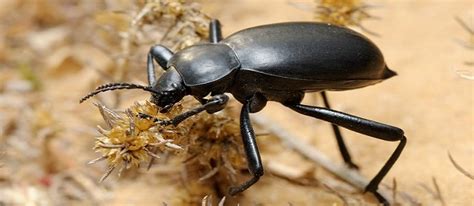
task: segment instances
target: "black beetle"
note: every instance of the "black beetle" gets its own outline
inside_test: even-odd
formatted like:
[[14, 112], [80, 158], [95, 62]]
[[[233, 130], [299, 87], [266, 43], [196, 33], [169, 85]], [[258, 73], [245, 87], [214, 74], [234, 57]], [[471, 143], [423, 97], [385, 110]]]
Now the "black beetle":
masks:
[[[386, 201], [377, 191], [378, 185], [398, 158], [407, 142], [402, 129], [333, 110], [331, 111], [325, 90], [346, 90], [360, 88], [377, 83], [394, 76], [395, 72], [389, 70], [379, 49], [368, 39], [362, 35], [347, 28], [321, 23], [301, 22], [273, 24], [244, 29], [223, 40], [219, 21], [213, 20], [210, 24], [210, 43], [199, 44], [183, 49], [175, 54], [164, 46], [158, 45], [151, 47], [148, 57], [147, 68], [149, 86], [124, 83], [114, 83], [101, 86], [81, 100], [82, 101], [101, 92], [119, 89], [142, 89], [152, 93], [151, 101], [160, 107], [164, 113], [186, 95], [193, 95], [202, 105], [175, 117], [169, 121], [160, 121], [160, 123], [176, 125], [187, 118], [203, 111], [213, 113], [222, 110], [229, 99], [225, 93], [230, 93], [243, 105], [240, 118], [241, 133], [250, 171], [252, 178], [239, 186], [230, 188], [229, 193], [233, 195], [243, 191], [258, 181], [263, 174], [263, 169], [253, 129], [250, 122], [249, 113], [257, 112], [264, 108], [267, 101], [276, 101], [301, 114], [324, 120], [333, 124], [333, 129], [343, 158], [350, 167], [358, 168], [351, 160], [338, 127], [341, 126], [350, 130], [387, 141], [400, 141], [398, 146], [383, 167], [364, 189], [373, 193], [385, 205]], [[325, 107], [308, 106], [300, 104], [306, 92], [320, 92], [323, 98]], [[166, 71], [160, 78], [156, 81], [153, 59]]]

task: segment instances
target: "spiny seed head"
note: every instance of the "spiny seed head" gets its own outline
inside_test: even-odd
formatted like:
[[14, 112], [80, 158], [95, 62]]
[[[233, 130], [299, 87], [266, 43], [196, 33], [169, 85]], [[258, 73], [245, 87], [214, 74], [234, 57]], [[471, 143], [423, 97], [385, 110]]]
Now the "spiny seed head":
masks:
[[232, 118], [221, 114], [212, 114], [203, 113], [194, 119], [193, 129], [189, 131], [187, 138], [176, 142], [187, 141], [185, 149], [186, 151], [187, 166], [188, 170], [195, 171], [201, 174], [199, 179], [202, 180], [213, 177], [217, 173], [213, 173], [213, 171], [217, 170], [229, 180], [233, 181], [237, 175], [247, 167], [245, 156], [241, 140], [239, 123]]
[[[168, 113], [159, 113], [160, 108], [148, 101], [144, 103], [137, 103], [124, 112], [115, 112], [101, 104], [97, 105], [108, 126], [107, 130], [99, 126], [100, 135], [97, 139], [94, 149], [102, 154], [102, 157], [92, 161], [94, 163], [100, 160], [106, 160], [110, 168], [101, 179], [105, 179], [116, 167], [120, 167], [119, 174], [124, 169], [139, 167], [141, 163], [150, 161], [154, 158], [159, 158], [155, 151], [176, 151], [179, 157], [185, 160], [188, 171], [197, 176], [201, 181], [210, 178], [217, 174], [222, 175], [228, 180], [234, 181], [237, 175], [246, 168], [246, 162], [241, 140], [239, 124], [233, 119], [227, 116], [225, 111], [221, 114], [210, 114], [203, 112], [181, 123], [177, 126], [164, 126], [157, 123], [156, 119], [163, 120], [169, 120], [183, 112], [183, 104], [176, 104]], [[195, 107], [185, 101], [184, 105], [188, 108]]]
[[[158, 157], [154, 152], [168, 150], [179, 150], [181, 147], [172, 143], [173, 139], [177, 139], [176, 135], [180, 135], [183, 131], [178, 128], [168, 126], [164, 126], [156, 123], [156, 119], [167, 120], [181, 111], [181, 107], [179, 104], [174, 107], [166, 114], [160, 113], [157, 106], [149, 102], [137, 103], [130, 108], [125, 112], [115, 112], [101, 104], [96, 104], [109, 128], [105, 129], [99, 126], [98, 129], [101, 135], [96, 140], [94, 149], [102, 154], [101, 158], [90, 162], [94, 163], [98, 160], [107, 160], [110, 170], [120, 166], [120, 172], [124, 169], [128, 169], [132, 167], [139, 167], [141, 163], [145, 162]], [[105, 174], [110, 174], [111, 171]], [[102, 180], [106, 178], [105, 175]]]

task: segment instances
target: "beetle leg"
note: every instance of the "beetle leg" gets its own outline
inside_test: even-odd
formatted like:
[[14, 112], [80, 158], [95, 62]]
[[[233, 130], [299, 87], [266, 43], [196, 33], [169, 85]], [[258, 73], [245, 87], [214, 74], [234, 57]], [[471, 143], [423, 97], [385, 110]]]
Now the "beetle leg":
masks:
[[222, 39], [221, 25], [219, 21], [220, 20], [214, 19], [210, 21], [209, 28], [209, 41], [212, 43], [217, 43], [221, 41]]
[[249, 116], [250, 108], [250, 101], [247, 101], [243, 106], [241, 111], [240, 122], [241, 134], [246, 155], [248, 163], [248, 167], [252, 178], [244, 183], [238, 186], [232, 187], [228, 190], [230, 195], [234, 195], [241, 192], [245, 190], [257, 182], [264, 172], [255, 136], [250, 120]]
[[169, 60], [173, 55], [173, 53], [167, 48], [161, 45], [155, 45], [151, 47], [147, 57], [147, 68], [148, 82], [151, 87], [156, 81], [155, 68], [153, 61], [153, 59], [160, 65], [162, 69], [167, 70], [167, 64]]
[[325, 108], [298, 104], [294, 105], [284, 105], [295, 111], [304, 115], [311, 116], [343, 127], [353, 131], [379, 139], [389, 141], [401, 141], [397, 147], [385, 164], [372, 180], [369, 183], [366, 187], [365, 190], [373, 193], [382, 204], [387, 205], [388, 203], [384, 197], [377, 192], [378, 185], [394, 164], [400, 155], [407, 141], [403, 131], [399, 128], [351, 115]]
[[[337, 141], [338, 147], [344, 161], [350, 168], [359, 169], [359, 168], [356, 164], [352, 162], [350, 153], [349, 152], [347, 148], [343, 138], [340, 130], [338, 126], [334, 124], [331, 124], [331, 125]], [[324, 106], [329, 109], [331, 109], [327, 96], [325, 91], [322, 91], [321, 93], [322, 99], [323, 97]]]
[[162, 124], [172, 124], [176, 126], [177, 125], [188, 118], [197, 114], [203, 111], [207, 111], [209, 113], [213, 113], [222, 110], [225, 106], [229, 98], [227, 95], [223, 94], [219, 94], [219, 95], [212, 96], [206, 103], [176, 116], [171, 120], [167, 122], [163, 122]]

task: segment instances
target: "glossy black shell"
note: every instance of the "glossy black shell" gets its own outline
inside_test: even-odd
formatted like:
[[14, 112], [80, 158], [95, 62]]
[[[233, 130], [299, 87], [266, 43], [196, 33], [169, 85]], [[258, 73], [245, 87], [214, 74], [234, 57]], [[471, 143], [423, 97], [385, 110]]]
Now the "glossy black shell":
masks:
[[317, 90], [328, 89], [336, 90], [356, 88], [376, 83], [395, 74], [387, 68], [380, 50], [367, 38], [356, 32], [346, 28], [327, 24], [307, 22], [292, 22], [267, 25], [250, 28], [238, 32], [221, 41], [232, 48], [240, 62], [242, 71], [257, 73], [256, 75], [278, 84], [278, 79], [283, 79], [288, 83], [279, 85], [289, 90]]
[[233, 71], [241, 67], [235, 54], [229, 46], [222, 44], [199, 44], [187, 48], [175, 54], [168, 63], [168, 66], [172, 66], [176, 68], [186, 85], [191, 87], [206, 84], [211, 84], [223, 78], [228, 75]]

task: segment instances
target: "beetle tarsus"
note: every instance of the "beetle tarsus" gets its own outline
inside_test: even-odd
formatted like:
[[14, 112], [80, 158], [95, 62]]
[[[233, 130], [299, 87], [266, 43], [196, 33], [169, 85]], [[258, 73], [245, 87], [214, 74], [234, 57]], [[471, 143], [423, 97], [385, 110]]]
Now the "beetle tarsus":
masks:
[[251, 179], [241, 185], [232, 187], [229, 188], [229, 193], [232, 197], [233, 196], [244, 191], [250, 187], [254, 184], [259, 181], [260, 176], [253, 176]]
[[389, 206], [390, 204], [386, 199], [386, 198], [381, 195], [381, 194], [376, 191], [374, 191], [372, 192], [379, 202], [381, 204], [384, 206]]

